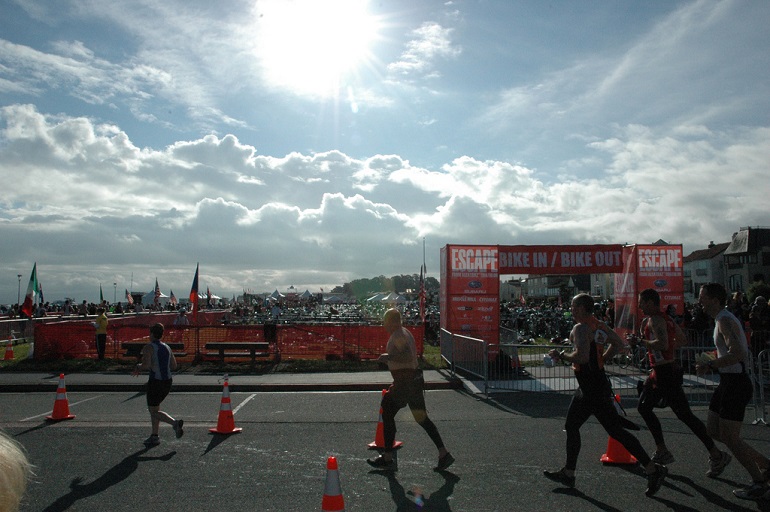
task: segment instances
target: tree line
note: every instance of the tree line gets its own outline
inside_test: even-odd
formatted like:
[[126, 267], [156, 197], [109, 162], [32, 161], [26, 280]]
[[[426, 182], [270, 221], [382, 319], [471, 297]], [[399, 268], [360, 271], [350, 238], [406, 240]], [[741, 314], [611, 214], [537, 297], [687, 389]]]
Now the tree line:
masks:
[[[377, 277], [356, 279], [334, 288], [331, 293], [343, 293], [361, 299], [366, 298], [374, 294], [381, 292], [390, 292], [403, 293], [410, 289], [414, 293], [418, 292], [420, 288], [420, 274], [402, 275], [387, 277], [381, 275]], [[440, 288], [440, 283], [435, 277], [429, 277], [425, 279], [425, 288], [427, 293], [437, 292]]]

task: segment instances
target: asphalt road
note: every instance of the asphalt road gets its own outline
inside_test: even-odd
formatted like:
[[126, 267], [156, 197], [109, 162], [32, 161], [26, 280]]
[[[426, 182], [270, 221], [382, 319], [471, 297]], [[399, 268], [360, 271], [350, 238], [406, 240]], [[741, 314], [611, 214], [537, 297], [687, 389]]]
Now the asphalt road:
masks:
[[[142, 442], [150, 432], [143, 394], [134, 392], [68, 392], [72, 420], [51, 424], [43, 420], [53, 407], [54, 393], [0, 393], [0, 426], [25, 446], [37, 469], [21, 511], [290, 511], [321, 510], [328, 456], [337, 456], [342, 490], [347, 511], [570, 511], [593, 510], [626, 511], [670, 510], [685, 511], [734, 510], [765, 510], [770, 504], [741, 501], [730, 492], [748, 480], [747, 473], [734, 461], [719, 479], [706, 479], [707, 454], [694, 436], [666, 410], [661, 415], [669, 444], [678, 461], [670, 466], [671, 476], [655, 498], [644, 497], [646, 481], [637, 467], [603, 465], [598, 460], [607, 449], [608, 437], [594, 420], [585, 425], [576, 490], [564, 489], [542, 477], [543, 468], [558, 469], [564, 462], [564, 435], [562, 428], [569, 397], [549, 394], [506, 393], [489, 400], [457, 390], [427, 391], [428, 410], [457, 461], [446, 473], [433, 472], [437, 452], [406, 409], [399, 415], [397, 439], [405, 443], [398, 455], [400, 469], [395, 475], [373, 472], [364, 459], [375, 454], [366, 447], [375, 437], [381, 392], [232, 392], [236, 426], [244, 432], [227, 436], [211, 435], [208, 429], [216, 426], [222, 393], [172, 393], [162, 408], [185, 421], [185, 436], [177, 441], [169, 426], [161, 426], [162, 445], [146, 450]], [[770, 428], [746, 424], [745, 433], [750, 443], [765, 453], [770, 453]], [[645, 447], [653, 448], [651, 436], [645, 430], [639, 433]], [[705, 409], [698, 407], [695, 412], [705, 419]]]

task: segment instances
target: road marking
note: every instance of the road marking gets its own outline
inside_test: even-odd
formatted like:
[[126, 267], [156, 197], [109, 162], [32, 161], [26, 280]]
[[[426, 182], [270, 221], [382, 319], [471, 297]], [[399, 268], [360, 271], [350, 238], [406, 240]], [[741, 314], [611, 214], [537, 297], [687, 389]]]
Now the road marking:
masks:
[[[34, 419], [44, 416], [48, 416], [54, 412], [52, 410], [47, 412], [20, 420], [22, 422], [28, 421]], [[81, 401], [70, 404], [70, 406], [74, 406], [100, 397], [103, 395], [98, 395], [93, 397], [82, 400]]]
[[233, 415], [235, 415], [242, 407], [256, 396], [256, 393], [253, 393], [237, 406], [233, 411]]

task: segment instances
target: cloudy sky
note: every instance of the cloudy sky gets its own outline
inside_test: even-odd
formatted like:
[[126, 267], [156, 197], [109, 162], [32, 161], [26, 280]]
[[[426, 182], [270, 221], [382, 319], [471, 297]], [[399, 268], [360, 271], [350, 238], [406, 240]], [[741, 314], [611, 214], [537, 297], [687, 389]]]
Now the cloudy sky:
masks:
[[204, 0], [59, 0], [0, 0], [0, 303], [16, 302], [19, 273], [23, 298], [34, 261], [47, 299], [97, 300], [100, 282], [111, 301], [115, 289], [150, 290], [157, 276], [163, 293], [188, 294], [197, 261], [201, 266], [201, 286], [227, 298], [244, 290], [327, 289], [355, 278], [419, 273], [425, 239], [428, 273], [438, 278], [440, 248], [449, 243], [512, 244], [647, 243], [660, 239], [684, 245], [685, 253], [727, 240], [741, 226], [769, 225], [770, 95], [770, 2], [704, 0], [655, 2], [472, 0], [263, 0], [215, 2]]

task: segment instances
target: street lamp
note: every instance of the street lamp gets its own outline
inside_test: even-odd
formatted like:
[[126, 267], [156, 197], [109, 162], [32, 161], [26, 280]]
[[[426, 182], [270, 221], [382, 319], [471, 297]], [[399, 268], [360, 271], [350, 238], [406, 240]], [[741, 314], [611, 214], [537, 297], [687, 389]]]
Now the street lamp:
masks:
[[21, 274], [17, 274], [18, 282], [17, 301], [17, 305], [19, 304], [20, 300], [20, 283], [22, 275]]

